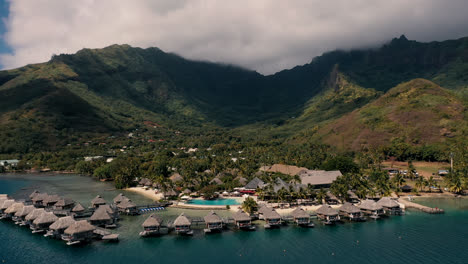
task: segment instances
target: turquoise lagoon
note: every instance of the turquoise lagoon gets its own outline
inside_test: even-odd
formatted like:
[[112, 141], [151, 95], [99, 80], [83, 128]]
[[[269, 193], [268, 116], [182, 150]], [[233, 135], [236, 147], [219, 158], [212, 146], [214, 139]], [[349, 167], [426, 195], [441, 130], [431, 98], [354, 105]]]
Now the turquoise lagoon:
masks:
[[[62, 241], [53, 240], [31, 233], [29, 229], [17, 226], [7, 221], [0, 221], [0, 262], [5, 263], [127, 263], [257, 263], [377, 263], [381, 264], [406, 263], [468, 263], [468, 199], [417, 199], [415, 201], [446, 209], [446, 215], [431, 215], [409, 210], [405, 216], [361, 223], [345, 223], [334, 226], [324, 226], [317, 222], [315, 228], [307, 229], [290, 226], [275, 230], [264, 230], [260, 221], [255, 232], [246, 232], [230, 230], [219, 234], [204, 235], [202, 229], [197, 229], [193, 237], [179, 237], [172, 234], [157, 238], [140, 238], [141, 224], [148, 215], [122, 217], [121, 227], [114, 231], [120, 234], [121, 242], [113, 244], [99, 242], [77, 247], [66, 246]], [[112, 184], [97, 182], [90, 178], [76, 175], [10, 175], [0, 175], [0, 193], [7, 193], [16, 198], [23, 198], [35, 189], [67, 196], [88, 206], [91, 199], [100, 193], [108, 202], [121, 191], [113, 189]], [[173, 219], [182, 211], [191, 216], [199, 217], [205, 215], [206, 211], [169, 209], [160, 213], [165, 220]], [[146, 203], [150, 201], [131, 192], [125, 194], [137, 203]], [[223, 217], [228, 215], [228, 211], [218, 211]]]

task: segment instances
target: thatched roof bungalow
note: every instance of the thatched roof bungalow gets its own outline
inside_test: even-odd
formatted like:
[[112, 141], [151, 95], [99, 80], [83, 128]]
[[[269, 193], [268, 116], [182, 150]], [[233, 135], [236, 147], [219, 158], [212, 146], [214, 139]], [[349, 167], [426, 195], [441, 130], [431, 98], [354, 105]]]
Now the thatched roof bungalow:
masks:
[[368, 215], [370, 218], [377, 219], [384, 214], [383, 207], [379, 205], [373, 200], [368, 199], [363, 201], [362, 201], [360, 205], [358, 206], [364, 214]]
[[54, 208], [54, 209], [59, 210], [67, 210], [72, 209], [75, 205], [75, 201], [69, 198], [61, 198], [55, 203]]
[[4, 210], [4, 213], [3, 218], [12, 218], [16, 213], [17, 212], [23, 209], [24, 205], [24, 203], [20, 202], [16, 202], [12, 204], [11, 204], [8, 208]]
[[64, 230], [64, 235], [62, 235], [62, 239], [69, 242], [66, 244], [70, 245], [78, 243], [92, 239], [94, 236], [94, 231], [96, 228], [85, 220], [80, 220], [82, 221], [77, 221]]
[[139, 213], [138, 208], [137, 210], [137, 205], [134, 203], [129, 199], [125, 197], [125, 199], [118, 204], [117, 205], [118, 210], [120, 213], [124, 213], [128, 215], [135, 215]]
[[319, 219], [323, 220], [325, 224], [334, 224], [335, 222], [340, 220], [339, 214], [337, 210], [333, 209], [330, 205], [323, 205], [317, 209], [316, 212]]
[[32, 225], [32, 222], [39, 217], [44, 213], [46, 213], [46, 212], [44, 208], [35, 208], [37, 209], [33, 209], [25, 218], [26, 222], [30, 225]]
[[31, 200], [37, 195], [40, 193], [38, 190], [34, 190], [29, 196], [29, 200]]
[[220, 231], [223, 227], [223, 222], [222, 218], [213, 211], [210, 211], [204, 218], [204, 219], [206, 226], [205, 232]]
[[47, 196], [43, 198], [42, 205], [45, 207], [51, 207], [55, 205], [61, 198], [60, 196], [56, 195], [47, 195]]
[[118, 204], [124, 200], [124, 199], [128, 199], [124, 194], [120, 193], [113, 199], [113, 203], [117, 205]]
[[38, 233], [46, 231], [49, 227], [52, 224], [59, 219], [58, 218], [55, 214], [54, 214], [51, 212], [46, 212], [44, 213], [43, 213], [37, 218], [32, 222], [32, 226], [31, 228], [33, 231], [33, 233]]
[[182, 213], [175, 219], [174, 223], [174, 227], [175, 231], [179, 234], [193, 234], [193, 232], [191, 229], [191, 221], [186, 217], [184, 213]]
[[93, 225], [99, 226], [103, 226], [103, 227], [111, 225], [114, 223], [114, 219], [113, 218], [108, 212], [104, 206], [101, 206], [97, 208], [93, 214], [89, 219], [90, 223]]
[[35, 208], [33, 205], [26, 205], [28, 206], [23, 206], [23, 208], [15, 213], [14, 217], [12, 218], [16, 221], [15, 224], [25, 225], [26, 224], [25, 219], [28, 214], [32, 212]]
[[347, 201], [354, 204], [357, 203], [359, 203], [360, 199], [359, 198], [353, 191], [349, 190], [347, 192], [348, 198], [347, 196]]
[[160, 231], [163, 221], [159, 216], [155, 214], [152, 214], [143, 222], [142, 227], [145, 229], [138, 235], [145, 237], [147, 236], [158, 235], [160, 234]]
[[34, 206], [35, 205], [37, 207], [43, 207], [43, 203], [42, 203], [44, 199], [48, 197], [48, 194], [46, 193], [38, 193], [32, 197], [31, 200]]
[[327, 192], [326, 194], [325, 201], [326, 203], [331, 205], [335, 205], [339, 203], [339, 199], [332, 193], [331, 192]]
[[107, 204], [107, 202], [99, 195], [97, 195], [91, 202], [91, 206], [94, 208], [98, 208], [99, 206]]
[[400, 204], [390, 197], [383, 197], [378, 201], [377, 200], [376, 204], [382, 206], [383, 209], [385, 214], [392, 215], [402, 215], [403, 213], [402, 208], [401, 210]]
[[351, 203], [347, 202], [346, 201], [339, 209], [339, 214], [343, 217], [345, 217], [352, 221], [360, 221], [364, 220], [361, 210], [358, 207]]
[[65, 216], [67, 217], [62, 217], [60, 218], [51, 225], [49, 226], [49, 230], [46, 235], [47, 236], [55, 238], [61, 238], [61, 237], [65, 230], [76, 222], [73, 218], [72, 216]]
[[300, 207], [297, 207], [296, 209], [291, 212], [291, 214], [295, 223], [298, 225], [303, 226], [309, 226], [311, 223], [310, 218], [310, 214]]
[[243, 229], [252, 230], [256, 228], [253, 226], [252, 225], [250, 216], [246, 214], [243, 210], [239, 209], [233, 216], [234, 221], [236, 226], [240, 229]]
[[281, 217], [277, 212], [277, 211], [273, 209], [271, 210], [265, 210], [263, 217], [266, 223], [265, 226], [265, 228], [279, 227], [280, 226], [282, 222]]

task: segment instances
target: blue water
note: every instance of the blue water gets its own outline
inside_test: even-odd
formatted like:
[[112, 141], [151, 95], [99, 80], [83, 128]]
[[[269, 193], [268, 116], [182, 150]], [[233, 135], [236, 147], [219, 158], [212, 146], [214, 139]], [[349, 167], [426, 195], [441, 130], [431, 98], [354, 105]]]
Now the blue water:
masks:
[[[419, 201], [446, 209], [446, 215], [431, 215], [409, 210], [406, 216], [362, 223], [346, 223], [335, 226], [324, 226], [316, 222], [316, 228], [305, 229], [292, 226], [274, 230], [264, 230], [258, 221], [258, 230], [253, 232], [227, 231], [220, 234], [204, 235], [201, 227], [197, 229], [193, 237], [180, 237], [169, 235], [157, 238], [139, 238], [138, 233], [141, 229], [141, 224], [148, 215], [132, 217], [123, 217], [120, 228], [116, 230], [121, 236], [121, 242], [114, 244], [96, 242], [82, 247], [70, 247], [61, 242], [33, 234], [26, 228], [19, 227], [7, 221], [0, 221], [0, 261], [7, 263], [169, 263], [324, 263], [377, 263], [381, 264], [406, 263], [468, 263], [468, 199], [428, 199]], [[119, 193], [110, 184], [97, 182], [85, 177], [69, 175], [31, 176], [27, 175], [0, 176], [0, 190], [16, 197], [24, 195], [35, 189], [57, 193], [66, 192], [68, 196], [85, 204], [99, 192], [107, 200]], [[172, 219], [182, 211], [178, 209], [168, 209], [160, 214], [164, 219]], [[186, 214], [196, 216], [207, 212], [185, 210]], [[148, 201], [142, 198], [125, 193], [139, 203]], [[219, 211], [221, 215], [227, 211]]]
[[214, 205], [212, 206], [219, 205], [238, 205], [239, 203], [237, 199], [227, 198], [223, 199], [210, 200], [198, 199], [194, 199], [187, 202], [191, 204], [204, 205]]

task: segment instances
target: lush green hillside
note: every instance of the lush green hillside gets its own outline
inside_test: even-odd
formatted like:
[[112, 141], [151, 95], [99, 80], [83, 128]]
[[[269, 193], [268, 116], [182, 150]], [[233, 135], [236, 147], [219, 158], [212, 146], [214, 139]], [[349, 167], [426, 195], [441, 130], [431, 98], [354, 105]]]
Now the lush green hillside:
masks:
[[[250, 139], [287, 138], [292, 136], [297, 139], [327, 135], [322, 138], [326, 142], [356, 149], [358, 145], [367, 144], [351, 139], [363, 131], [353, 131], [361, 127], [338, 118], [352, 112], [348, 117], [360, 122], [365, 119], [369, 127], [393, 126], [385, 118], [404, 126], [398, 115], [405, 116], [400, 112], [392, 114], [374, 112], [372, 106], [383, 108], [379, 103], [382, 99], [366, 105], [399, 84], [417, 78], [424, 78], [454, 92], [445, 92], [440, 96], [462, 104], [459, 100], [468, 89], [468, 38], [443, 42], [421, 43], [410, 41], [403, 36], [379, 48], [353, 51], [334, 51], [315, 58], [308, 64], [267, 76], [234, 66], [187, 60], [174, 54], [168, 54], [156, 48], [141, 49], [123, 45], [115, 45], [102, 49], [84, 49], [75, 54], [54, 56], [49, 62], [26, 66], [18, 69], [0, 72], [0, 153], [25, 152], [60, 148], [65, 145], [98, 137], [107, 137], [113, 135], [125, 135], [132, 131], [146, 128], [145, 121], [155, 122], [161, 128], [158, 135], [170, 141], [176, 130], [186, 138], [206, 133], [225, 133]], [[455, 123], [464, 118], [443, 109], [447, 116], [441, 119], [431, 116], [427, 120], [444, 124], [436, 126], [445, 132], [435, 133], [435, 128], [428, 129], [426, 120], [412, 129], [384, 129], [385, 133], [403, 135], [413, 142], [443, 142], [445, 137], [457, 135]], [[419, 109], [415, 100], [403, 101], [401, 106], [425, 116], [431, 111], [440, 111], [428, 102], [429, 98], [422, 98], [429, 110]], [[388, 137], [381, 136], [382, 140], [370, 140], [370, 143], [388, 142]], [[352, 117], [358, 112], [365, 116], [367, 110], [370, 117]], [[411, 124], [418, 124], [419, 118], [410, 118]], [[463, 113], [463, 108], [456, 108], [457, 114]]]
[[454, 93], [441, 87], [430, 81], [423, 79], [416, 79], [397, 86], [375, 101], [344, 116], [339, 119], [328, 124], [318, 130], [317, 135], [326, 143], [343, 148], [350, 148], [357, 150], [370, 146], [389, 145], [392, 141], [399, 140], [416, 145], [443, 143], [451, 138], [459, 136], [462, 131], [467, 128], [467, 109], [463, 101], [458, 98]]

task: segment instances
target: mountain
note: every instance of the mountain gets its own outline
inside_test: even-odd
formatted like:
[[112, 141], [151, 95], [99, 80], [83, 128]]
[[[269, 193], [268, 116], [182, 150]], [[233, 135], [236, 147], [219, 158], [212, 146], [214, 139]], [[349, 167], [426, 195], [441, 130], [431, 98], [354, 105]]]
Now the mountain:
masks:
[[415, 145], [441, 143], [460, 134], [467, 127], [467, 109], [465, 103], [451, 92], [430, 81], [423, 79], [416, 79], [403, 83], [391, 89], [385, 94], [376, 100], [322, 127], [317, 133], [324, 142], [343, 148], [346, 146], [358, 151], [364, 147], [385, 145], [396, 139], [402, 139], [407, 142]]
[[[0, 153], [30, 152], [45, 149], [57, 149], [68, 143], [86, 139], [126, 133], [145, 126], [148, 121], [157, 123], [169, 133], [176, 130], [187, 134], [199, 134], [205, 131], [232, 129], [233, 133], [282, 138], [294, 137], [301, 133], [329, 135], [327, 124], [340, 121], [342, 116], [367, 106], [399, 84], [418, 78], [424, 78], [452, 91], [447, 93], [454, 98], [465, 98], [468, 87], [468, 38], [441, 42], [421, 43], [409, 40], [402, 36], [378, 48], [347, 51], [334, 51], [315, 58], [308, 64], [267, 76], [235, 66], [188, 60], [174, 54], [166, 53], [156, 48], [141, 49], [123, 45], [114, 45], [101, 49], [84, 49], [74, 54], [56, 55], [48, 62], [0, 72]], [[347, 129], [334, 129], [346, 135]], [[421, 137], [425, 139], [441, 141], [432, 137]]]

